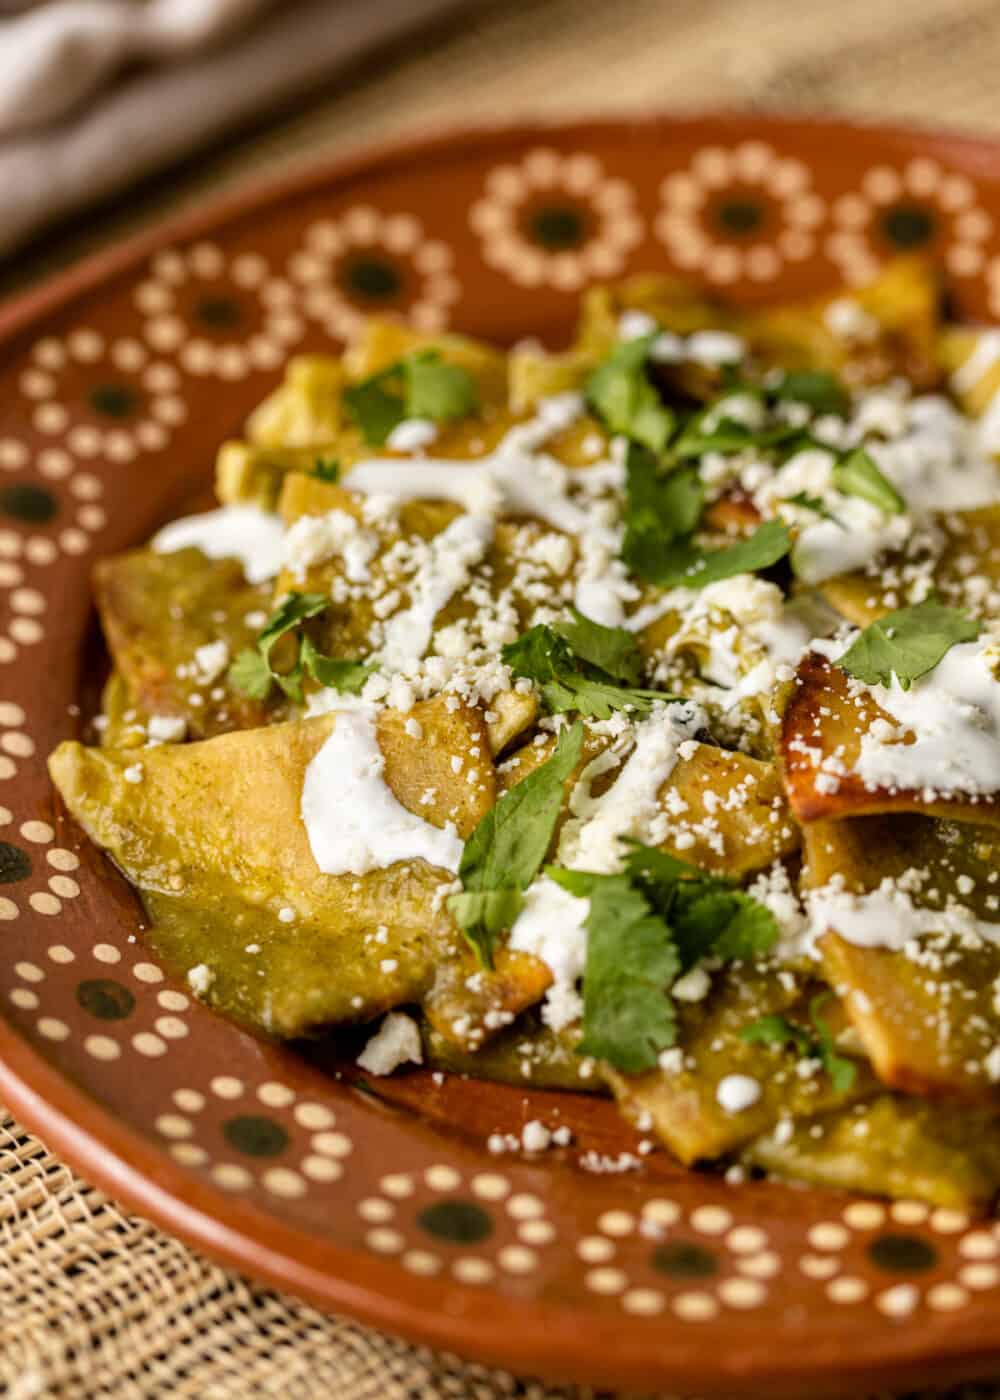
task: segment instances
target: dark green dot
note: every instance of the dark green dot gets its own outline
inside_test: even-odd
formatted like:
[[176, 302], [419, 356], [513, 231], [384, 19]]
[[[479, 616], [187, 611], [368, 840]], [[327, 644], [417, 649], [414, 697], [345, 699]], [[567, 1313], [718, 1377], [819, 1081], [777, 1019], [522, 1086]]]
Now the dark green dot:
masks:
[[387, 260], [368, 257], [350, 259], [342, 268], [341, 279], [348, 290], [365, 299], [373, 301], [385, 301], [396, 297], [402, 289], [402, 279], [396, 266]]
[[12, 844], [5, 842], [0, 842], [0, 883], [12, 883], [26, 878], [32, 873], [32, 862], [27, 852]]
[[890, 1272], [921, 1272], [932, 1268], [938, 1263], [938, 1253], [934, 1246], [919, 1236], [899, 1234], [887, 1234], [874, 1239], [868, 1246], [867, 1252], [870, 1258], [878, 1267]]
[[42, 487], [26, 483], [19, 483], [0, 490], [0, 509], [6, 514], [30, 523], [44, 523], [52, 519], [57, 511], [57, 504], [51, 493]]
[[285, 1149], [289, 1141], [287, 1131], [279, 1124], [266, 1116], [244, 1115], [226, 1121], [223, 1126], [223, 1133], [227, 1141], [240, 1152], [250, 1155], [264, 1157], [277, 1155]]
[[732, 199], [724, 201], [718, 208], [716, 216], [719, 224], [726, 232], [736, 235], [746, 235], [759, 229], [764, 220], [764, 211], [760, 203], [747, 199]]
[[424, 1209], [418, 1217], [418, 1223], [429, 1233], [440, 1239], [459, 1244], [470, 1244], [480, 1242], [492, 1234], [493, 1226], [489, 1214], [476, 1204], [460, 1200], [441, 1201]]
[[108, 383], [96, 386], [89, 392], [89, 401], [94, 410], [105, 416], [117, 419], [124, 419], [132, 413], [137, 404], [137, 394], [126, 385]]
[[77, 988], [77, 1000], [83, 1009], [101, 1020], [119, 1020], [127, 1018], [135, 1008], [135, 999], [131, 991], [120, 983], [111, 979], [100, 978], [82, 981]]
[[203, 324], [215, 328], [224, 328], [237, 325], [242, 319], [242, 311], [238, 302], [231, 298], [223, 296], [215, 296], [202, 298], [195, 307], [195, 315]]
[[585, 219], [579, 210], [571, 206], [548, 206], [535, 210], [530, 217], [529, 228], [531, 236], [546, 249], [563, 250], [577, 247], [583, 242], [586, 232]]
[[886, 237], [899, 248], [912, 248], [928, 243], [935, 231], [935, 219], [929, 210], [918, 206], [897, 205], [887, 211], [883, 217], [882, 227]]
[[675, 1241], [661, 1245], [654, 1250], [652, 1257], [652, 1265], [660, 1271], [674, 1278], [705, 1278], [715, 1275], [718, 1271], [718, 1261], [712, 1252], [696, 1244], [682, 1241]]

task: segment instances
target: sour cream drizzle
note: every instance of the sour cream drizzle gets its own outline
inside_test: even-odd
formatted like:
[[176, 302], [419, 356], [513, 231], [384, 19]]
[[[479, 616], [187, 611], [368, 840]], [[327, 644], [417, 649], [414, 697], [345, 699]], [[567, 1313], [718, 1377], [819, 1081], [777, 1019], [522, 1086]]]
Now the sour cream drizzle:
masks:
[[249, 583], [257, 583], [275, 577], [282, 568], [284, 556], [284, 524], [278, 516], [251, 505], [229, 505], [209, 512], [181, 518], [163, 527], [152, 539], [152, 548], [159, 553], [170, 553], [193, 547], [212, 559], [233, 558], [240, 560]]
[[451, 822], [441, 830], [401, 806], [384, 779], [385, 760], [376, 738], [374, 709], [350, 709], [337, 712], [333, 732], [307, 766], [301, 798], [301, 815], [314, 858], [322, 873], [359, 875], [400, 862], [421, 859], [433, 866], [456, 873], [464, 846]]
[[[938, 793], [957, 792], [982, 795], [1000, 791], [1000, 684], [994, 670], [1000, 662], [997, 640], [988, 637], [952, 646], [932, 672], [913, 682], [909, 690], [903, 690], [894, 676], [891, 685], [865, 687], [880, 708], [895, 721], [898, 728], [886, 734], [886, 725], [876, 722], [862, 737], [860, 754], [855, 770], [869, 788], [916, 788]], [[817, 642], [816, 650], [832, 650]]]
[[911, 940], [930, 934], [942, 934], [959, 940], [973, 938], [1000, 943], [1000, 923], [981, 920], [968, 908], [953, 902], [940, 909], [920, 905], [896, 883], [887, 879], [875, 890], [861, 894], [851, 893], [831, 884], [808, 892], [805, 897], [812, 938], [833, 931], [854, 945], [896, 951], [902, 950]]

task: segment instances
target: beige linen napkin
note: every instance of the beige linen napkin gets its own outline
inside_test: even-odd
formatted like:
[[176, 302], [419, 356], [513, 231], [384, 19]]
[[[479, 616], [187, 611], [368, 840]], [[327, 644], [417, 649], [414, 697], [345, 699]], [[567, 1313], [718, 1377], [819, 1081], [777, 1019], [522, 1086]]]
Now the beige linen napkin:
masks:
[[330, 75], [381, 43], [458, 4], [458, 0], [46, 0], [26, 6], [0, 7], [0, 256], [24, 242], [34, 231], [76, 207], [106, 195]]

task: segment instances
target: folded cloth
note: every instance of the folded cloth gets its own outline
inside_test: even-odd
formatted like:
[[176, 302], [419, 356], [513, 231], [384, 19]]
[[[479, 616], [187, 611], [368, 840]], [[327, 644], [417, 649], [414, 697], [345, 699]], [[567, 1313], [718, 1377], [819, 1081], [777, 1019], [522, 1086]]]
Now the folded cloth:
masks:
[[459, 4], [459, 0], [47, 0], [24, 7], [16, 13], [0, 20], [0, 256], [24, 242], [33, 231], [78, 206], [110, 193], [163, 164], [187, 154], [216, 135], [343, 68], [373, 46]]

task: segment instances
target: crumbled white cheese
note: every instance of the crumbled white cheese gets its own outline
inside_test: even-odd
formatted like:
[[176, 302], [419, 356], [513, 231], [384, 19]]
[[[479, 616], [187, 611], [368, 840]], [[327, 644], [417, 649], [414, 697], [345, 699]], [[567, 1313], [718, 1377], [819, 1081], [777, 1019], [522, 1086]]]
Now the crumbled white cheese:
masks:
[[182, 717], [153, 714], [147, 722], [147, 735], [151, 741], [162, 743], [177, 742], [184, 739], [187, 729], [187, 721]]
[[726, 1076], [718, 1083], [716, 1091], [716, 1102], [728, 1113], [740, 1113], [753, 1106], [760, 1100], [762, 1091], [759, 1082], [752, 1077], [742, 1074], [732, 1074]]
[[403, 1063], [423, 1063], [423, 1054], [419, 1028], [412, 1018], [403, 1013], [391, 1012], [386, 1015], [378, 1032], [370, 1038], [357, 1059], [358, 1066], [367, 1072], [379, 1076], [389, 1075]]
[[521, 1138], [524, 1149], [529, 1152], [541, 1152], [548, 1149], [552, 1141], [552, 1132], [539, 1120], [532, 1120], [524, 1125]]
[[224, 640], [220, 639], [214, 642], [205, 644], [196, 648], [194, 654], [194, 662], [199, 680], [204, 684], [211, 684], [228, 669], [230, 658], [229, 647]]
[[188, 971], [187, 978], [188, 985], [197, 996], [204, 997], [208, 992], [214, 980], [214, 972], [206, 964], [202, 963], [193, 967]]

